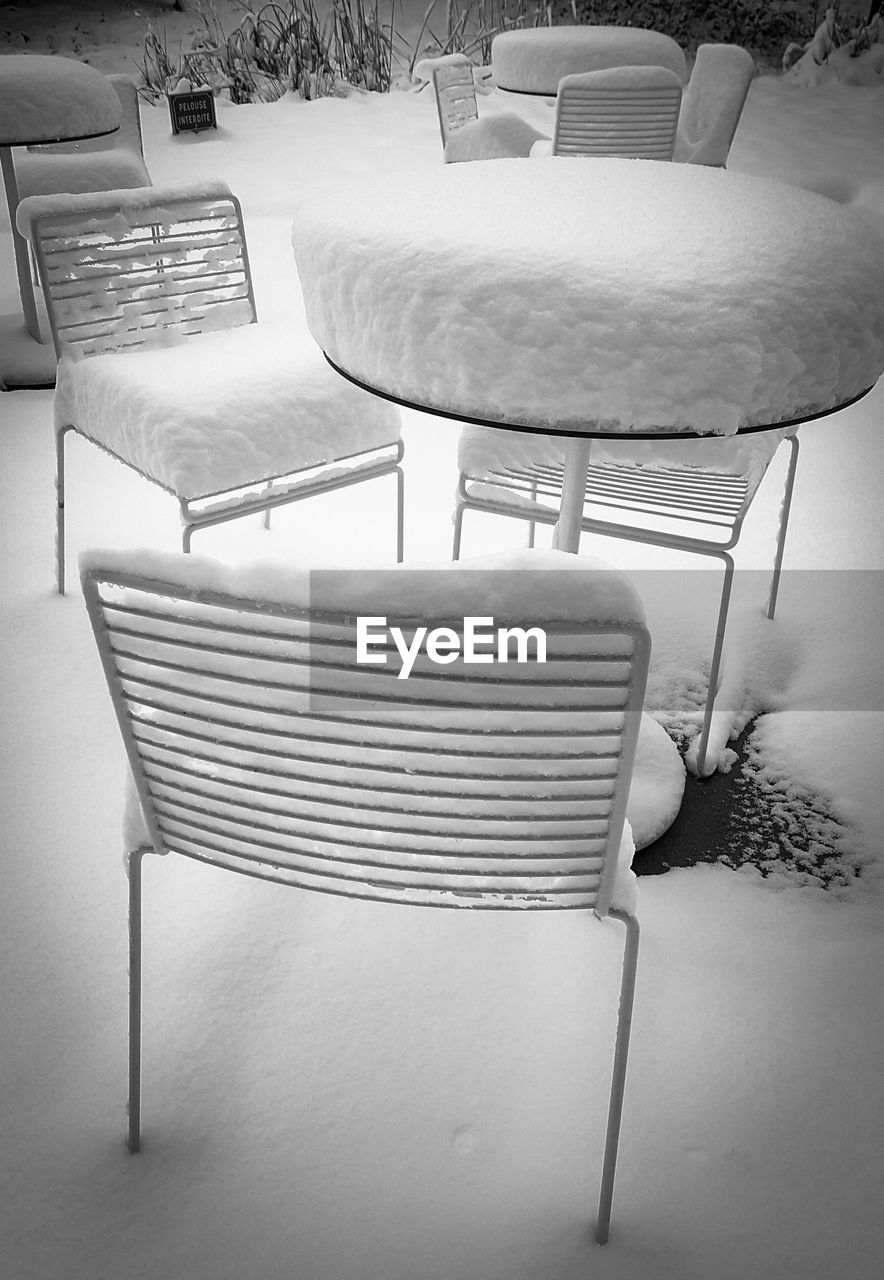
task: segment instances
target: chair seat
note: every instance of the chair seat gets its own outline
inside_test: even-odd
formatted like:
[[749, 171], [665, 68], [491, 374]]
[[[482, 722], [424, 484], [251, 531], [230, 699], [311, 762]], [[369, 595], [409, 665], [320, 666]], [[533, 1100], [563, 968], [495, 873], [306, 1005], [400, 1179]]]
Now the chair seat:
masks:
[[173, 344], [89, 357], [78, 361], [64, 358], [59, 365], [55, 406], [57, 427], [70, 425], [178, 497], [190, 499], [212, 495], [399, 443], [400, 417], [395, 407], [353, 386], [333, 371], [312, 341], [298, 332], [250, 323], [230, 330], [195, 335]]
[[60, 192], [77, 194], [115, 189], [127, 189], [149, 186], [151, 180], [143, 160], [133, 152], [84, 150], [80, 152], [31, 152], [18, 150], [15, 157], [16, 180], [20, 198], [36, 195], [50, 195]]

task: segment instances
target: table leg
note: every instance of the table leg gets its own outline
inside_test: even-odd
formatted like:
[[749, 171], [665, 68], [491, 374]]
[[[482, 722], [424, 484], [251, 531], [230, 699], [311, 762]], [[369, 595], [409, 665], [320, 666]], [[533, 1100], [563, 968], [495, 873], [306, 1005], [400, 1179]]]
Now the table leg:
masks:
[[584, 507], [591, 443], [589, 437], [573, 437], [566, 440], [564, 472], [560, 513], [553, 537], [553, 545], [561, 550], [574, 553], [578, 552]]
[[9, 212], [18, 281], [23, 313], [29, 334], [37, 341], [41, 341], [36, 303], [31, 278], [27, 241], [19, 233], [16, 226], [16, 212], [19, 201], [19, 196], [11, 147], [0, 145], [0, 164]]

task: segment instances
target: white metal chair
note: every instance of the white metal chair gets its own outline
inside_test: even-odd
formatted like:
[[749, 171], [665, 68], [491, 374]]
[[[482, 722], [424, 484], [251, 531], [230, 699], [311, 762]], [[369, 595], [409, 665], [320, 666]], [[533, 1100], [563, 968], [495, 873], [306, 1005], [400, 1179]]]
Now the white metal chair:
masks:
[[[734, 569], [732, 550], [737, 544], [746, 515], [780, 440], [787, 437], [791, 452], [781, 507], [767, 614], [774, 617], [799, 448], [797, 434], [783, 431], [725, 439], [711, 437], [689, 442], [600, 441], [595, 447], [588, 474], [582, 531], [713, 557], [721, 561], [724, 572], [709, 673], [708, 691], [696, 753], [697, 772], [703, 777], [708, 771], [706, 758], [721, 664]], [[551, 437], [519, 434], [482, 426], [466, 426], [461, 433], [458, 454], [459, 475], [454, 520], [453, 559], [460, 556], [464, 513], [469, 510], [513, 518], [529, 523], [529, 545], [533, 545], [535, 524], [555, 525], [560, 508], [564, 465], [564, 443]]]
[[121, 106], [121, 122], [118, 132], [94, 139], [67, 143], [33, 145], [16, 153], [15, 161], [16, 179], [20, 198], [64, 192], [75, 193], [149, 186], [152, 182], [144, 160], [137, 87], [132, 79], [122, 75], [107, 76], [119, 97]]
[[174, 495], [180, 503], [183, 550], [187, 552], [193, 531], [263, 510], [266, 518], [273, 507], [389, 474], [397, 484], [397, 556], [402, 559], [403, 505], [402, 447], [399, 410], [340, 379], [308, 337], [258, 324], [240, 205], [224, 183], [212, 182], [189, 187], [136, 189], [72, 196], [30, 197], [19, 204], [18, 224], [33, 245], [59, 363], [55, 400], [57, 450], [57, 583], [65, 591], [65, 437], [72, 429]]
[[563, 76], [558, 89], [552, 147], [553, 155], [630, 157], [663, 160], [672, 159], [682, 92], [681, 80], [675, 72], [664, 67], [648, 66], [626, 66]]
[[472, 64], [465, 61], [461, 63], [446, 63], [433, 69], [432, 78], [438, 109], [444, 161], [448, 163], [497, 158], [528, 157], [535, 143], [547, 137], [514, 112], [503, 112], [479, 118]]
[[437, 105], [442, 143], [444, 148], [452, 134], [469, 122], [478, 118], [478, 105], [472, 66], [468, 61], [452, 62], [433, 68], [432, 79]]
[[703, 44], [698, 48], [694, 65], [684, 94], [678, 125], [674, 157], [676, 161], [724, 167], [755, 72], [755, 64], [750, 54], [740, 47], [726, 44]]
[[[129, 1149], [141, 1149], [141, 917], [143, 856], [171, 853], [277, 883], [370, 901], [478, 910], [585, 910], [622, 920], [627, 932], [597, 1231], [601, 1244], [608, 1236], [639, 941], [626, 810], [650, 648], [641, 606], [628, 579], [561, 553], [524, 551], [462, 568], [305, 572], [260, 566], [252, 592], [246, 571], [170, 554], [93, 552], [81, 557], [83, 590], [146, 824], [144, 836], [130, 834], [130, 1046]], [[466, 619], [486, 614], [493, 606], [497, 627], [545, 628], [546, 662], [506, 662], [435, 665], [424, 652], [405, 681], [394, 666], [357, 664], [357, 619], [385, 617], [389, 626], [444, 625], [463, 637]]]

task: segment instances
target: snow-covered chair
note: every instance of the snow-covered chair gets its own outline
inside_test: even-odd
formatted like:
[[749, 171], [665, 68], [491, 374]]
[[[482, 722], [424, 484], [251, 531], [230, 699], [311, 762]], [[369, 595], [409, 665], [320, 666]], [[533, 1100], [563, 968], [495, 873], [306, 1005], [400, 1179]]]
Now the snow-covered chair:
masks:
[[747, 51], [737, 46], [726, 44], [703, 44], [698, 48], [694, 65], [684, 94], [678, 125], [674, 157], [675, 161], [721, 167], [725, 165], [755, 71], [754, 61]]
[[514, 112], [502, 112], [479, 118], [472, 64], [464, 60], [446, 62], [433, 68], [432, 78], [438, 109], [444, 161], [448, 163], [488, 159], [528, 157], [537, 142], [548, 141], [547, 137]]
[[[638, 953], [631, 837], [625, 815], [648, 665], [649, 639], [636, 591], [624, 576], [560, 552], [521, 551], [464, 566], [313, 572], [265, 565], [235, 570], [200, 557], [144, 552], [90, 552], [80, 558], [84, 595], [133, 774], [125, 831], [129, 882], [129, 1150], [141, 1149], [141, 928], [143, 857], [170, 853], [288, 886], [375, 902], [473, 910], [581, 910], [625, 923], [626, 940], [597, 1229], [600, 1244], [608, 1234]], [[392, 665], [359, 665], [359, 621], [368, 615], [412, 632], [417, 623], [450, 628], [459, 639], [457, 664], [438, 667], [426, 649], [401, 681], [389, 636], [383, 655]], [[465, 620], [493, 612], [497, 628], [544, 628], [546, 662], [519, 661], [463, 662]]]
[[560, 82], [557, 96], [552, 148], [553, 155], [632, 157], [667, 161], [672, 158], [683, 85], [677, 74], [664, 66], [624, 66], [564, 76]]
[[[737, 545], [746, 515], [780, 441], [787, 437], [791, 451], [781, 507], [767, 614], [774, 617], [799, 446], [794, 429], [724, 438], [708, 437], [687, 441], [594, 441], [581, 530], [711, 557], [722, 562], [724, 573], [710, 666], [707, 698], [700, 733], [689, 751], [688, 762], [701, 777], [711, 771], [706, 760], [722, 656], [734, 568], [732, 549]], [[552, 437], [515, 433], [482, 426], [466, 426], [461, 433], [458, 451], [459, 479], [454, 520], [453, 559], [460, 555], [464, 514], [468, 509], [521, 520], [529, 524], [529, 545], [533, 545], [535, 524], [556, 525], [561, 501], [565, 443]]]
[[60, 192], [79, 193], [148, 186], [152, 183], [144, 159], [137, 87], [132, 79], [122, 75], [107, 76], [120, 99], [121, 119], [119, 130], [103, 137], [76, 142], [34, 145], [16, 152], [15, 160], [16, 180], [20, 197], [55, 194]]
[[185, 552], [194, 530], [274, 507], [385, 475], [395, 475], [397, 484], [397, 555], [402, 557], [403, 479], [399, 464], [403, 454], [398, 410], [345, 381], [333, 371], [308, 336], [258, 324], [240, 205], [224, 183], [216, 181], [188, 187], [142, 188], [89, 194], [30, 197], [19, 204], [17, 224], [33, 245], [59, 363], [54, 408], [57, 448], [57, 583], [65, 591], [65, 437], [72, 429], [174, 495], [179, 501]]

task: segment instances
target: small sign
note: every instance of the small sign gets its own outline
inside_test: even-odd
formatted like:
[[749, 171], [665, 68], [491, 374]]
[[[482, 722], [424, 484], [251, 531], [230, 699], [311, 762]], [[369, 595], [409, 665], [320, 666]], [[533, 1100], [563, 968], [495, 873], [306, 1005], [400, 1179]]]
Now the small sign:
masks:
[[178, 134], [184, 131], [199, 131], [210, 128], [217, 128], [213, 92], [208, 89], [183, 92], [170, 92], [168, 96], [173, 134]]

